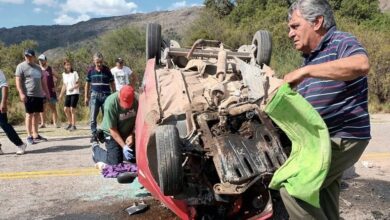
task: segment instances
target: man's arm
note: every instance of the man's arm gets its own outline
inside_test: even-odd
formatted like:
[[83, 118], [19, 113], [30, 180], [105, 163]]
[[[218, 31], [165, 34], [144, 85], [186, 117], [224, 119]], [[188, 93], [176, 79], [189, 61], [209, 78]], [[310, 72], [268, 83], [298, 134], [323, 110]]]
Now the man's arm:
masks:
[[1, 86], [2, 93], [2, 97], [0, 107], [0, 111], [1, 113], [5, 113], [7, 112], [7, 108], [8, 92], [8, 88], [7, 86], [3, 86], [2, 88]]
[[114, 92], [116, 91], [115, 81], [111, 81], [113, 82], [110, 82], [111, 87], [111, 91]]
[[87, 81], [85, 84], [85, 89], [84, 87], [85, 93], [85, 97], [84, 101], [86, 106], [90, 105], [89, 104], [89, 97], [90, 83]]
[[358, 77], [367, 75], [369, 71], [370, 67], [367, 55], [359, 54], [348, 57], [324, 63], [312, 65], [308, 65], [289, 73], [285, 75], [284, 80], [286, 82], [294, 84], [301, 82], [304, 78], [311, 77], [323, 79], [346, 81], [352, 80]]
[[109, 129], [111, 137], [116, 141], [118, 145], [119, 145], [123, 148], [124, 148], [126, 144], [125, 143], [121, 136], [120, 135], [118, 130], [116, 129], [118, 128], [111, 128]]
[[20, 76], [16, 76], [15, 80], [18, 93], [19, 93], [20, 100], [25, 103], [27, 98], [26, 97], [22, 88], [22, 80]]

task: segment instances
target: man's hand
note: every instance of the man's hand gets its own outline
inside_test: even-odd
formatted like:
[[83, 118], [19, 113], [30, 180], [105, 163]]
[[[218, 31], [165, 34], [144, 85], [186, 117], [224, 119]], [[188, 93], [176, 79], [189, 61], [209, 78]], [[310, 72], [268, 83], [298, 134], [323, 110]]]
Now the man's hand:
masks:
[[27, 99], [27, 97], [23, 94], [18, 95], [20, 96], [20, 101], [24, 103], [26, 103]]
[[304, 77], [305, 79], [307, 73], [306, 73], [304, 68], [300, 68], [298, 69], [293, 71], [289, 73], [284, 76], [284, 82], [290, 83], [291, 87], [294, 87], [304, 80]]
[[46, 98], [49, 103], [50, 100], [50, 95], [46, 94]]
[[135, 135], [131, 134], [126, 138], [125, 144], [129, 146], [133, 146], [134, 144], [134, 136]]
[[86, 96], [84, 102], [86, 106], [89, 106], [89, 98], [87, 97]]
[[0, 112], [3, 113], [7, 113], [7, 104], [5, 103], [0, 103]]
[[131, 161], [133, 158], [134, 160], [134, 151], [127, 145], [125, 145], [122, 150], [123, 150], [123, 154], [126, 160]]

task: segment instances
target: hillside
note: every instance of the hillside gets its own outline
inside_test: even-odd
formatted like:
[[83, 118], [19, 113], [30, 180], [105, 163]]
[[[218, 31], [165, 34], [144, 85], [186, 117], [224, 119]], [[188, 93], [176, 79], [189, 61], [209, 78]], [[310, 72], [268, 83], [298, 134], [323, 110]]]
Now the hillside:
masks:
[[126, 26], [132, 25], [141, 27], [150, 22], [156, 22], [161, 24], [163, 28], [163, 33], [168, 34], [176, 34], [181, 35], [189, 23], [195, 20], [198, 17], [201, 7], [193, 7], [175, 11], [166, 11], [147, 13], [145, 14], [141, 13], [122, 16], [99, 18], [92, 19], [88, 21], [82, 22], [72, 25], [33, 26], [23, 26], [12, 28], [0, 28], [0, 41], [4, 42], [6, 45], [15, 44], [27, 39], [36, 41], [39, 45], [38, 50], [43, 51], [54, 48], [71, 46], [76, 43], [88, 41], [95, 38], [104, 32]]

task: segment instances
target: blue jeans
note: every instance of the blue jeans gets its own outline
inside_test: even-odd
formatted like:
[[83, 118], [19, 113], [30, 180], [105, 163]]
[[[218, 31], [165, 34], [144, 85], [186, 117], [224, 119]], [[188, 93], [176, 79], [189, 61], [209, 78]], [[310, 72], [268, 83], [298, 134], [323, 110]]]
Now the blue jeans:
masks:
[[8, 122], [7, 114], [5, 113], [0, 113], [0, 126], [3, 130], [7, 136], [10, 141], [17, 146], [19, 146], [23, 144], [23, 143], [19, 136], [14, 129]]
[[104, 105], [105, 99], [110, 95], [105, 93], [99, 93], [93, 92], [92, 91], [89, 105], [90, 107], [90, 124], [92, 135], [96, 135], [97, 127], [97, 122], [96, 120], [99, 113], [99, 109], [101, 109], [102, 114], [104, 114]]
[[123, 162], [123, 154], [121, 146], [110, 136], [106, 136], [105, 143], [105, 145], [107, 150], [103, 149], [98, 145], [94, 145], [92, 149], [93, 153], [93, 159], [95, 163], [100, 162], [102, 162], [111, 165], [115, 165]]

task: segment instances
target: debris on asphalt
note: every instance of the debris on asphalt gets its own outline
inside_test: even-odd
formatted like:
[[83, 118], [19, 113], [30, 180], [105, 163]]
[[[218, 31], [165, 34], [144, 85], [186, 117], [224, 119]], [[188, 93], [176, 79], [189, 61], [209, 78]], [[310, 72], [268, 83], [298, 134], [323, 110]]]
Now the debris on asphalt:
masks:
[[363, 161], [361, 162], [364, 167], [367, 168], [373, 168], [374, 166], [373, 162], [367, 161]]
[[137, 214], [142, 213], [149, 209], [149, 205], [148, 205], [143, 201], [142, 201], [137, 204], [136, 202], [131, 206], [125, 209], [125, 210], [130, 216], [133, 215]]
[[347, 207], [352, 207], [353, 206], [352, 203], [341, 197], [339, 198], [344, 202]]

